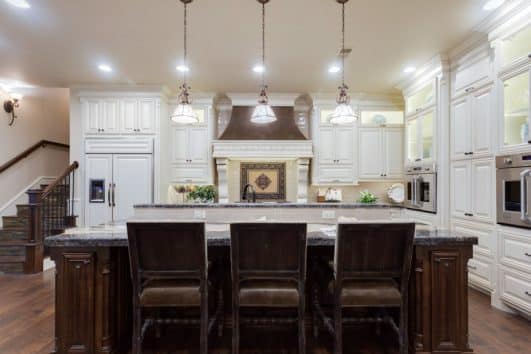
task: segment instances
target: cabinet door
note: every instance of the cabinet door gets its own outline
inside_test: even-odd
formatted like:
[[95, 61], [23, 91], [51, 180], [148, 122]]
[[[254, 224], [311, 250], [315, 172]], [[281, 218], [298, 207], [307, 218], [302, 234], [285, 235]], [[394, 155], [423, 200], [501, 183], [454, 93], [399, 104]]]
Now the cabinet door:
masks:
[[335, 140], [334, 135], [334, 128], [330, 127], [320, 127], [319, 130], [319, 147], [318, 145], [319, 163], [322, 164], [331, 164], [335, 163], [335, 151], [337, 142]]
[[112, 221], [112, 212], [110, 196], [110, 192], [112, 188], [112, 155], [108, 154], [86, 154], [85, 191], [85, 222], [86, 226], [95, 226]]
[[470, 96], [470, 107], [471, 113], [470, 118], [472, 122], [471, 127], [472, 138], [471, 141], [471, 151], [475, 155], [486, 155], [490, 154], [492, 150], [491, 145], [491, 129], [492, 119], [491, 115], [492, 109], [492, 88], [487, 88], [489, 89], [479, 91], [471, 95]]
[[460, 161], [452, 164], [451, 171], [451, 202], [450, 200], [451, 208], [451, 212], [453, 216], [464, 217], [470, 212], [470, 201], [471, 197], [470, 184], [470, 161]]
[[103, 131], [106, 133], [118, 133], [120, 128], [119, 125], [119, 101], [116, 99], [105, 99], [103, 102], [102, 127]]
[[113, 208], [113, 216], [114, 220], [126, 220], [134, 216], [134, 210], [133, 206], [139, 204], [147, 204], [152, 202], [152, 192], [153, 188], [152, 177], [153, 171], [152, 160], [152, 156], [147, 154], [135, 155], [123, 154], [125, 155], [113, 155], [113, 196], [112, 200]]
[[467, 285], [463, 285], [461, 280], [464, 272], [460, 263], [460, 256], [458, 251], [434, 251], [431, 256], [432, 284], [432, 314], [432, 351], [437, 353], [444, 352], [460, 352], [461, 341], [461, 321], [463, 302], [467, 301], [466, 294], [458, 290]]
[[468, 97], [464, 97], [452, 103], [451, 112], [451, 154], [453, 159], [459, 159], [465, 157], [471, 150], [470, 142], [471, 132], [469, 102]]
[[192, 127], [188, 129], [188, 144], [189, 158], [191, 163], [206, 163], [208, 160], [208, 151], [209, 147], [208, 140], [208, 132], [207, 128], [200, 128]]
[[404, 154], [404, 133], [403, 128], [385, 128], [383, 131], [383, 163], [384, 161], [383, 171], [384, 177], [391, 179], [403, 178], [404, 174], [403, 168], [404, 164], [403, 158]]
[[435, 129], [435, 112], [433, 109], [425, 112], [419, 117], [420, 131], [420, 147], [421, 151], [420, 155], [422, 160], [433, 160], [435, 157], [435, 143], [434, 145], [435, 135], [434, 133]]
[[101, 100], [97, 99], [88, 99], [83, 102], [83, 112], [85, 123], [85, 133], [100, 133], [102, 128], [102, 116], [101, 118], [102, 113]]
[[419, 122], [418, 118], [410, 118], [406, 123], [406, 128], [407, 150], [407, 159], [409, 163], [422, 160], [421, 159], [419, 144]]
[[155, 99], [148, 98], [150, 99], [143, 99], [139, 100], [138, 107], [139, 105], [138, 127], [137, 128], [139, 132], [148, 133], [152, 133], [155, 131], [156, 109], [156, 103]]
[[138, 113], [138, 103], [136, 99], [123, 99], [121, 103], [122, 103], [121, 111], [122, 119], [121, 118], [122, 130], [126, 133], [132, 133], [136, 132], [137, 127]]
[[94, 345], [95, 295], [96, 291], [94, 277], [96, 270], [95, 258], [93, 254], [89, 253], [64, 253], [61, 257], [58, 267], [57, 278], [57, 304], [61, 305], [56, 308], [57, 328], [57, 332], [62, 333], [57, 338], [57, 352], [64, 353], [81, 353], [85, 354], [94, 353]]
[[335, 158], [337, 161], [337, 163], [344, 164], [348, 165], [353, 163], [354, 147], [354, 127], [336, 127], [335, 130], [335, 141], [332, 143], [335, 148]]
[[383, 177], [383, 154], [382, 133], [381, 128], [359, 128], [359, 179], [379, 179]]
[[471, 163], [471, 207], [470, 212], [475, 218], [489, 222], [494, 221], [494, 214], [493, 207], [495, 203], [495, 197], [494, 193], [495, 189], [495, 169], [494, 160], [473, 160]]
[[188, 131], [186, 127], [180, 126], [175, 126], [171, 128], [172, 130], [172, 160], [174, 163], [178, 163], [182, 164], [187, 163], [189, 159], [188, 146]]

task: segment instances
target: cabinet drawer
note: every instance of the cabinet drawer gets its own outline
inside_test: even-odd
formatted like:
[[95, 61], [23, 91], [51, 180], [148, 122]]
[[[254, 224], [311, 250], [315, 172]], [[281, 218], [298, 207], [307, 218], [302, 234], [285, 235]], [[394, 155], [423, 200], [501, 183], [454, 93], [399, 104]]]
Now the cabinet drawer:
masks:
[[340, 167], [324, 166], [320, 166], [319, 172], [319, 183], [354, 183], [353, 168], [349, 165]]
[[470, 283], [487, 291], [491, 291], [493, 287], [492, 286], [492, 264], [489, 260], [482, 258], [479, 256], [474, 256], [474, 258], [469, 260], [468, 264], [469, 280]]
[[458, 221], [454, 221], [452, 225], [452, 229], [458, 233], [467, 236], [473, 236], [478, 237], [478, 244], [474, 246], [474, 256], [479, 255], [490, 258], [493, 257], [493, 250], [495, 242], [495, 232], [494, 228], [487, 227], [481, 224], [466, 223], [462, 223]]
[[178, 165], [172, 167], [172, 181], [180, 183], [204, 183], [208, 182], [208, 168], [209, 167], [205, 166]]
[[502, 300], [515, 307], [531, 315], [531, 277], [522, 273], [511, 271], [505, 268], [501, 268], [500, 273], [500, 291]]
[[524, 236], [501, 231], [500, 234], [500, 259], [501, 263], [509, 267], [530, 273], [531, 273], [531, 238]]

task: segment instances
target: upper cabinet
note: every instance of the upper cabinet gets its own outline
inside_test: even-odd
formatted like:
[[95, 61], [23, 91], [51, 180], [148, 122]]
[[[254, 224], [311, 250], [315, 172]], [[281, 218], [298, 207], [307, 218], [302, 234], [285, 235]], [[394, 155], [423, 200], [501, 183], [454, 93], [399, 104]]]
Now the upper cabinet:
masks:
[[465, 95], [453, 100], [451, 104], [451, 122], [450, 141], [451, 157], [453, 160], [492, 155], [491, 131], [493, 107], [493, 89], [491, 85], [482, 89], [470, 92]]
[[522, 151], [528, 151], [531, 146], [531, 140], [529, 136], [529, 129], [531, 113], [531, 95], [530, 91], [531, 83], [531, 18], [527, 16], [501, 26], [490, 34], [491, 44], [495, 51], [497, 95], [497, 109], [496, 114], [499, 134], [498, 138], [499, 150], [503, 153]]
[[82, 112], [86, 134], [155, 134], [157, 122], [160, 114], [160, 99], [156, 98], [141, 98], [107, 97], [103, 98], [89, 97], [81, 97]]
[[313, 129], [313, 138], [315, 146], [315, 153], [312, 171], [313, 175], [312, 184], [336, 184], [345, 185], [357, 183], [356, 166], [357, 155], [355, 155], [356, 141], [356, 125], [334, 125], [329, 122], [329, 117], [334, 109], [322, 109], [316, 108], [314, 111], [316, 124]]
[[423, 87], [407, 97], [406, 98], [406, 113], [408, 116], [416, 113], [421, 111], [426, 108], [434, 105], [435, 101], [435, 88], [434, 83], [430, 82], [430, 83], [424, 86]]
[[399, 179], [403, 178], [404, 168], [404, 111], [362, 111], [358, 136], [359, 146], [358, 150], [359, 170], [359, 180], [365, 180]]
[[171, 182], [180, 183], [188, 183], [207, 184], [213, 182], [211, 170], [211, 152], [210, 145], [211, 141], [208, 116], [211, 108], [203, 107], [195, 107], [194, 111], [198, 117], [198, 123], [188, 124], [170, 123], [171, 161]]
[[408, 163], [412, 163], [424, 161], [431, 161], [435, 160], [435, 133], [435, 108], [430, 108], [407, 118], [406, 123], [406, 132], [407, 150], [406, 154]]

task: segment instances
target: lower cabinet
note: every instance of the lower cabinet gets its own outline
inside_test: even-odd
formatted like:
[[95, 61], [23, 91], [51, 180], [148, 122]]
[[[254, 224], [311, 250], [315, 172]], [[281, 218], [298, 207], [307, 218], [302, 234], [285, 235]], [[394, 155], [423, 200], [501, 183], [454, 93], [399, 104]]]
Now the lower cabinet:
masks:
[[451, 216], [455, 218], [460, 218], [472, 221], [479, 221], [491, 223], [495, 222], [495, 165], [493, 159], [479, 159], [475, 160], [468, 160], [453, 162], [451, 165], [450, 198]]
[[410, 317], [410, 325], [414, 327], [413, 339], [416, 352], [435, 353], [458, 353], [470, 351], [468, 340], [468, 311], [467, 264], [472, 255], [472, 247], [449, 246], [445, 247], [417, 246], [415, 250], [414, 265], [414, 276], [412, 276], [410, 292], [415, 294], [411, 298], [410, 307], [416, 307], [415, 315]]
[[498, 260], [499, 266], [498, 273], [499, 295], [502, 301], [509, 306], [530, 316], [531, 316], [531, 230], [520, 229], [500, 226], [498, 236]]
[[478, 237], [478, 244], [473, 247], [473, 258], [468, 262], [469, 285], [477, 289], [490, 294], [495, 288], [495, 261], [494, 257], [496, 253], [496, 229], [495, 225], [463, 221], [454, 219], [451, 226], [454, 231], [459, 235]]

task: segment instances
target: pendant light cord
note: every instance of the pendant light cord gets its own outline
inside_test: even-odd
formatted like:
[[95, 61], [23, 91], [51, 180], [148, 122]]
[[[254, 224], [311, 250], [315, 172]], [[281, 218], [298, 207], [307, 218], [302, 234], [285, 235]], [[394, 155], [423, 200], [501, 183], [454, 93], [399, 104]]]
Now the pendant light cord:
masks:
[[262, 86], [265, 86], [265, 37], [265, 3], [262, 3], [262, 69], [263, 67], [262, 74]]
[[187, 67], [187, 4], [185, 1], [184, 6], [184, 62], [183, 64], [185, 68], [185, 70], [183, 70], [183, 78], [184, 84], [186, 87], [186, 72], [188, 68]]
[[344, 76], [345, 69], [344, 71], [345, 66], [344, 61], [345, 63], [345, 4], [343, 1], [342, 6], [342, 49], [341, 53], [342, 65], [341, 71], [342, 69], [342, 86], [345, 87]]

